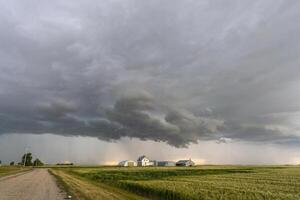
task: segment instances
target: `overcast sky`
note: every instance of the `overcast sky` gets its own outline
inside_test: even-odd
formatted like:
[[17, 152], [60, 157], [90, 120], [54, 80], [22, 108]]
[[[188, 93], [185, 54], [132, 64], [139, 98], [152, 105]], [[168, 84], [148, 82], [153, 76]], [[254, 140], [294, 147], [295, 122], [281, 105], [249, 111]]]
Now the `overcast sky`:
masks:
[[[0, 159], [7, 161], [17, 159], [27, 145], [46, 162], [57, 162], [65, 159], [80, 163], [105, 163], [129, 158], [133, 159], [140, 154], [147, 154], [158, 159], [176, 159], [180, 157], [191, 157], [201, 163], [300, 163], [300, 52], [300, 2], [296, 0], [246, 0], [242, 1], [234, 0], [171, 0], [167, 1], [113, 0], [44, 1], [36, 0], [21, 1], [13, 0], [8, 1], [0, 0]], [[261, 151], [266, 153], [258, 155]]]

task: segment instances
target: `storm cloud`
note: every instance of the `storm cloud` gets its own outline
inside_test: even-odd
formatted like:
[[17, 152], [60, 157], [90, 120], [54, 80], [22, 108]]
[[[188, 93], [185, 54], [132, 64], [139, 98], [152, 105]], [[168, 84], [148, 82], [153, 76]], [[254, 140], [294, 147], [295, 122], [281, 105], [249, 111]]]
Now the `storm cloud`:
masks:
[[38, 134], [49, 133], [67, 136], [91, 136], [107, 141], [114, 141], [126, 137], [165, 142], [173, 146], [182, 147], [203, 140], [214, 140], [218, 143], [226, 143], [234, 140], [288, 144], [300, 142], [300, 68], [300, 39], [299, 11], [300, 2], [280, 0], [250, 1], [213, 1], [209, 0], [165, 1], [112, 0], [108, 1], [32, 1], [13, 1], [0, 1], [0, 134]]

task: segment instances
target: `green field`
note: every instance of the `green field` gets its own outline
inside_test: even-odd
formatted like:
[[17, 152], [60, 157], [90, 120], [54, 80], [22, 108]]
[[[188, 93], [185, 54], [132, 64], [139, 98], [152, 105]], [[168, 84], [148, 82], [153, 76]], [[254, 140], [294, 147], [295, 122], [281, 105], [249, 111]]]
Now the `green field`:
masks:
[[190, 168], [182, 167], [124, 168], [114, 167], [82, 168], [71, 168], [57, 169], [75, 177], [79, 177], [84, 180], [92, 182], [96, 184], [99, 183], [134, 193], [150, 199], [172, 199], [176, 200], [187, 199], [197, 199], [209, 200], [216, 199], [229, 200], [242, 199], [249, 200], [253, 199], [270, 200], [282, 199], [283, 200], [295, 200], [300, 199], [300, 167], [292, 166], [267, 166], [263, 167], [247, 166], [200, 166]]
[[15, 166], [11, 167], [13, 166], [1, 166], [0, 169], [0, 177], [13, 174], [26, 170], [27, 170], [29, 169], [24, 169], [21, 167]]

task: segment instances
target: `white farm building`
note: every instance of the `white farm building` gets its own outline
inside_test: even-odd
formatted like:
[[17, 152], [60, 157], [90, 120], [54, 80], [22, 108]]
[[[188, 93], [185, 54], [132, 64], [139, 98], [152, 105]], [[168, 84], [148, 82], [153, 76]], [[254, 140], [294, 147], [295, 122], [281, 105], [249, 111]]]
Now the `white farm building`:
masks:
[[129, 167], [137, 166], [136, 162], [131, 160], [123, 160], [125, 161], [121, 161], [118, 165], [118, 166]]
[[137, 161], [137, 166], [154, 166], [156, 165], [156, 161], [149, 160], [145, 155], [141, 156], [140, 156]]

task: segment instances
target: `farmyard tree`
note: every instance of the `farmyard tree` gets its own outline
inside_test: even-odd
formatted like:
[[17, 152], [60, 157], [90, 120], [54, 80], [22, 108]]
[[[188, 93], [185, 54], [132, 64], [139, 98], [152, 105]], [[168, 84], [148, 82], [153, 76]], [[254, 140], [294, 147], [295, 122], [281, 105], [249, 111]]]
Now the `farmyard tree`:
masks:
[[32, 166], [33, 165], [32, 160], [32, 153], [27, 153], [23, 155], [22, 158], [22, 164], [26, 166]]
[[42, 166], [45, 164], [37, 158], [37, 159], [34, 160], [33, 165], [34, 166]]

